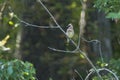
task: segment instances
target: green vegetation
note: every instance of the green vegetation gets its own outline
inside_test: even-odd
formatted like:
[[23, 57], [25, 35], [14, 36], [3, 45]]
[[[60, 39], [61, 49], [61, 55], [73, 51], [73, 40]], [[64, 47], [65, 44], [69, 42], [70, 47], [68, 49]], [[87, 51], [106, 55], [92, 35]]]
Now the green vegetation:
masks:
[[[87, 79], [94, 80], [99, 80], [100, 76], [105, 80], [110, 80], [116, 77], [120, 79], [120, 26], [120, 20], [119, 22], [120, 16], [120, 0], [41, 0], [48, 9], [53, 16], [54, 17], [50, 16], [43, 6], [40, 4], [39, 0], [0, 0], [0, 80], [34, 80], [38, 79], [43, 80], [78, 80], [85, 79], [90, 73], [90, 77]], [[66, 31], [68, 27], [66, 27], [70, 22], [73, 26], [75, 33], [72, 39], [77, 46], [77, 48], [70, 40], [70, 43], [67, 43], [67, 39], [63, 31]], [[53, 18], [55, 19], [58, 25], [55, 24]], [[79, 33], [81, 29], [84, 33]], [[56, 27], [60, 24], [60, 28]], [[93, 65], [92, 67], [90, 61], [91, 61]], [[73, 50], [79, 50], [77, 51], [71, 51]], [[98, 69], [98, 73], [96, 73]]]
[[119, 6], [120, 2], [119, 0], [96, 0], [95, 3], [95, 7], [96, 7], [101, 11], [103, 11], [108, 15], [105, 17], [115, 19], [117, 18], [118, 20], [120, 17], [120, 9], [119, 11], [120, 4]]
[[35, 80], [35, 69], [34, 69], [32, 64], [28, 62], [26, 62], [24, 63], [23, 61], [15, 59], [15, 60], [8, 61], [2, 60], [0, 60], [0, 80]]

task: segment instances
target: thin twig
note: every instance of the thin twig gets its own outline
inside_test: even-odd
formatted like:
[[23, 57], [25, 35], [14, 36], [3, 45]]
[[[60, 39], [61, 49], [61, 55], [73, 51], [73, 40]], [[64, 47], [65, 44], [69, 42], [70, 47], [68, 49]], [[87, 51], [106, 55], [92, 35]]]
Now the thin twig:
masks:
[[82, 80], [84, 80], [78, 71], [75, 69], [74, 71], [78, 74], [81, 79]]
[[80, 47], [81, 42], [80, 44], [81, 40], [80, 42], [81, 39], [81, 32], [79, 32], [78, 42], [77, 46], [78, 44], [77, 49], [81, 48]]
[[86, 39], [82, 37], [80, 38], [86, 42], [90, 43], [91, 42], [96, 42], [97, 43], [101, 41], [97, 40], [86, 40]]
[[103, 54], [102, 51], [101, 46], [101, 42], [99, 42], [99, 50], [102, 63], [104, 63], [103, 55], [101, 54]]
[[19, 18], [13, 11], [9, 5], [9, 9], [12, 14], [13, 12], [13, 17], [15, 18], [21, 23], [25, 24], [25, 26], [29, 26], [41, 28], [59, 28], [56, 26], [41, 26], [29, 23]]
[[[15, 14], [14, 13], [14, 17], [21, 23], [25, 24], [25, 26], [29, 26], [41, 28], [59, 28], [56, 26], [41, 26], [29, 23], [21, 19]], [[13, 12], [12, 11], [12, 13], [13, 13]]]
[[54, 51], [67, 53], [78, 53], [78, 51], [76, 49], [72, 51], [68, 51], [56, 49], [55, 48], [47, 47], [50, 49]]
[[101, 42], [98, 40], [86, 40], [85, 38], [81, 37], [81, 40], [82, 38], [85, 42], [90, 43], [95, 42], [97, 44], [98, 43], [99, 50], [102, 63], [104, 63], [104, 61], [101, 48]]
[[116, 74], [110, 70], [106, 68], [97, 69], [100, 71], [107, 71], [112, 74], [115, 78], [115, 80], [119, 80]]
[[[98, 72], [103, 71], [107, 71], [113, 75], [115, 79], [115, 80], [119, 80], [116, 74], [110, 70], [106, 68], [100, 68], [102, 69], [97, 69]], [[85, 80], [89, 80], [89, 77], [94, 73], [96, 72], [93, 70], [86, 76]]]
[[7, 4], [7, 0], [3, 3], [3, 6], [1, 7], [0, 14], [0, 21], [2, 19], [2, 15], [6, 5]]
[[15, 15], [15, 18], [22, 23], [26, 24], [26, 26], [30, 26], [42, 28], [59, 28], [56, 26], [40, 26], [28, 23], [28, 22], [22, 20]]
[[85, 80], [89, 80], [90, 75], [93, 74], [94, 71], [90, 71], [89, 75], [88, 73], [87, 76], [86, 75]]

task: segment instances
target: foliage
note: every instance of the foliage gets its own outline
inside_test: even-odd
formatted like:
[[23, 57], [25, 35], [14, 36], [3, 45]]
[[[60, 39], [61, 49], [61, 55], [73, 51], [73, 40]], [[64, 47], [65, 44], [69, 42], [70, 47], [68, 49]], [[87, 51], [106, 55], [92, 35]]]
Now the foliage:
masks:
[[8, 61], [2, 60], [0, 60], [0, 80], [35, 80], [35, 70], [32, 64], [28, 62], [24, 62], [20, 60], [15, 59], [15, 60]]
[[116, 73], [120, 80], [120, 66], [119, 62], [120, 64], [120, 59], [115, 60], [117, 59], [112, 59], [111, 61], [110, 59], [109, 68]]
[[1, 12], [0, 19], [1, 17], [0, 22], [0, 37], [1, 35], [0, 40], [0, 59], [7, 59], [8, 60], [14, 58], [14, 56], [13, 56], [16, 49], [16, 40], [17, 34], [20, 28], [17, 26], [19, 26], [18, 21], [14, 18], [14, 14], [10, 12], [9, 7], [8, 9], [9, 5], [8, 6], [9, 2], [10, 1], [5, 0], [1, 0], [1, 4], [0, 7], [1, 11], [0, 14]]
[[[0, 28], [1, 32], [0, 33], [1, 38], [0, 36], [0, 58], [3, 59], [10, 59], [14, 57], [13, 55], [15, 54], [13, 54], [16, 48], [15, 49], [16, 45], [16, 38], [18, 30], [19, 30], [18, 25], [17, 23], [9, 19], [9, 17], [7, 17], [4, 15], [3, 19], [3, 23], [1, 23]], [[5, 20], [6, 19], [8, 20]]]
[[[97, 61], [97, 64], [98, 68], [105, 68], [105, 67], [109, 69], [115, 73], [120, 80], [120, 64], [117, 63], [120, 63], [120, 59], [114, 60], [116, 59], [112, 59], [108, 62], [110, 63], [103, 63], [99, 61]], [[114, 76], [110, 73], [106, 72], [108, 71], [104, 71], [102, 72], [101, 72], [103, 80], [107, 80], [114, 79]], [[96, 76], [95, 76], [91, 79], [95, 80], [99, 80], [100, 79]]]
[[112, 18], [112, 19], [116, 18], [120, 18], [120, 10], [119, 9], [120, 5], [118, 4], [120, 4], [120, 0], [96, 0], [95, 3], [95, 5], [93, 6], [97, 7], [101, 12], [101, 10], [105, 12], [107, 14], [107, 18]]
[[115, 12], [111, 12], [105, 17], [115, 19], [120, 19], [120, 12], [116, 13]]
[[5, 0], [0, 0], [0, 3], [3, 3], [4, 1]]
[[[86, 69], [88, 68], [87, 63], [88, 64], [82, 54], [80, 57], [83, 58], [79, 60], [79, 55], [74, 54], [72, 55], [68, 55], [68, 53], [65, 57], [65, 54], [60, 55], [56, 53], [57, 54], [49, 54], [55, 52], [48, 52], [51, 50], [47, 50], [48, 45], [49, 46], [53, 46], [56, 48], [64, 49], [66, 47], [62, 47], [66, 45], [64, 45], [65, 40], [63, 40], [64, 36], [60, 31], [51, 29], [48, 30], [44, 29], [34, 28], [29, 25], [29, 28], [28, 26], [24, 28], [24, 32], [22, 36], [24, 38], [22, 44], [22, 55], [24, 59], [34, 62], [37, 65], [35, 66], [41, 66], [41, 70], [39, 70], [39, 67], [37, 67], [38, 76], [39, 78], [40, 75], [41, 79], [47, 80], [48, 76], [51, 76], [50, 80], [56, 77], [57, 80], [60, 76], [61, 78], [59, 79], [65, 80], [73, 74], [73, 71], [70, 69], [74, 69], [79, 68], [80, 70], [80, 74], [82, 74], [82, 76], [86, 75], [85, 70], [86, 72], [85, 67]], [[58, 22], [63, 26], [65, 26], [69, 23], [73, 23], [75, 27], [75, 34], [74, 39], [77, 43], [78, 37], [79, 28], [78, 24], [79, 20], [79, 16], [81, 9], [80, 1], [68, 0], [70, 1], [60, 0], [62, 1], [53, 0], [51, 1], [47, 0], [43, 0], [45, 4], [53, 14]], [[9, 0], [11, 6], [15, 13], [16, 14], [22, 19], [30, 23], [36, 24], [39, 25], [47, 25], [49, 24], [54, 25], [50, 17], [44, 10], [41, 6], [41, 5], [36, 2], [34, 1], [36, 0], [20, 0], [19, 2], [16, 0]], [[0, 36], [1, 42], [6, 41], [6, 44], [4, 45], [5, 49], [9, 48], [12, 50], [8, 51], [4, 51], [2, 46], [1, 48], [0, 55], [1, 60], [2, 59], [9, 59], [13, 58], [13, 53], [15, 52], [16, 46], [16, 35], [18, 31], [21, 28], [16, 27], [17, 24], [18, 26], [17, 20], [11, 16], [13, 14], [8, 12], [10, 11], [5, 10], [4, 12], [3, 19], [1, 22], [0, 27]], [[31, 79], [34, 80], [34, 76], [35, 72], [33, 68], [32, 71], [30, 67], [32, 65], [27, 62], [23, 62], [19, 60], [13, 60], [11, 61], [1, 61], [1, 66], [3, 66], [0, 72], [4, 74], [0, 75], [7, 80], [8, 79], [14, 80], [13, 77], [17, 80], [22, 79], [27, 80]], [[107, 16], [107, 18], [120, 18], [119, 6], [119, 2], [115, 2], [118, 0], [97, 0], [94, 6], [100, 9], [98, 10], [102, 10], [106, 12]], [[112, 65], [116, 64], [116, 60], [109, 63], [112, 64], [109, 68], [116, 72], [116, 65], [114, 68]], [[100, 67], [105, 67], [106, 63], [100, 63]], [[11, 37], [10, 38], [6, 40], [7, 35]], [[94, 77], [94, 80], [95, 80], [99, 79], [96, 77]], [[108, 77], [103, 75], [104, 79]], [[92, 25], [96, 25], [93, 22]], [[59, 76], [55, 75], [57, 74], [61, 75]], [[67, 27], [63, 27], [61, 28], [65, 28]], [[119, 67], [117, 70], [119, 71]], [[0, 0], [3, 1], [5, 0]], [[39, 62], [40, 64], [37, 63]], [[44, 76], [43, 74], [44, 71]]]
[[14, 54], [16, 47], [16, 39], [17, 33], [20, 28], [18, 28], [18, 24], [19, 25], [14, 17], [14, 14], [12, 13], [8, 10], [8, 6], [6, 5], [2, 5], [2, 4], [4, 0], [2, 0], [0, 1], [1, 5], [2, 8], [0, 9], [4, 8], [3, 9], [0, 13], [3, 15], [0, 15], [1, 18], [0, 23], [0, 37], [1, 35], [0, 40], [0, 80], [35, 80], [35, 74], [36, 74], [35, 70], [33, 66], [34, 65], [28, 62], [24, 62], [20, 60], [14, 59], [15, 60], [11, 60], [14, 58], [13, 54], [14, 56], [13, 52]]

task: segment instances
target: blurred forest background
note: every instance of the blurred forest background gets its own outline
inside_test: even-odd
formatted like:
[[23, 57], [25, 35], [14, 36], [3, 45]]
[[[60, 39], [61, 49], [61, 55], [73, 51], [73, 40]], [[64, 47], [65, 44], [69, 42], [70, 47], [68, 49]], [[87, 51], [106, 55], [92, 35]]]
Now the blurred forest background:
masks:
[[[56, 52], [48, 48], [49, 47], [50, 47], [63, 50], [73, 50], [75, 47], [70, 43], [68, 46], [66, 40], [66, 36], [57, 28], [44, 28], [34, 27], [21, 22], [16, 18], [15, 18], [11, 12], [11, 11], [21, 19], [31, 24], [42, 26], [50, 26], [48, 27], [56, 26], [52, 19], [37, 0], [0, 0], [0, 55], [0, 59], [10, 61], [8, 60], [19, 59], [25, 61], [31, 62], [34, 66], [36, 71], [36, 75], [38, 79], [39, 80], [70, 80], [73, 76], [77, 79], [80, 80], [79, 76], [74, 72], [74, 68], [75, 69], [80, 73], [83, 78], [88, 74], [89, 70], [91, 67], [88, 62], [82, 55], [78, 54], [72, 54], [68, 53]], [[108, 68], [115, 72], [118, 76], [119, 78], [120, 74], [120, 61], [120, 20], [119, 22], [120, 15], [119, 4], [120, 4], [119, 0], [111, 0], [114, 2], [106, 2], [105, 4], [105, 0], [101, 3], [101, 1], [99, 0], [85, 0], [86, 8], [85, 12], [86, 12], [85, 18], [86, 22], [86, 26], [82, 29], [83, 33], [83, 37], [87, 40], [93, 40], [95, 39], [100, 41], [101, 42], [101, 46], [100, 45], [95, 43], [95, 42], [88, 43], [83, 40], [81, 40], [81, 49], [86, 52], [88, 56], [97, 67], [106, 67], [105, 64], [108, 64], [107, 68]], [[80, 0], [41, 0], [54, 16], [57, 21], [64, 30], [66, 31], [67, 27], [66, 26], [70, 23], [72, 23], [74, 27], [75, 33], [74, 37], [72, 38], [77, 44], [78, 40], [80, 15], [82, 8], [82, 6]], [[100, 54], [102, 50], [102, 56], [104, 60], [104, 65], [101, 61], [101, 56]], [[101, 50], [99, 50], [100, 48], [101, 47]]]

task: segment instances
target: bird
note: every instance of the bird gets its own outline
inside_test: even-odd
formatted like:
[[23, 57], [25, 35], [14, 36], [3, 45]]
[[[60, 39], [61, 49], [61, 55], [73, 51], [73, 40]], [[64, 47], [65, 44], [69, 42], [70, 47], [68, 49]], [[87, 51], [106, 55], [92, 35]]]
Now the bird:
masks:
[[[74, 36], [74, 29], [73, 29], [73, 25], [71, 23], [70, 24], [68, 24], [67, 28], [68, 27], [66, 31], [66, 34], [69, 38], [67, 38], [67, 43], [69, 43], [70, 40]], [[70, 38], [70, 39], [69, 39]]]

